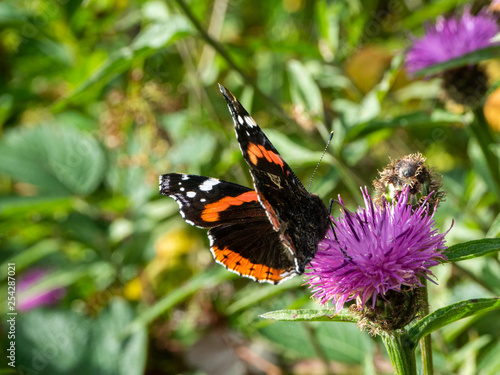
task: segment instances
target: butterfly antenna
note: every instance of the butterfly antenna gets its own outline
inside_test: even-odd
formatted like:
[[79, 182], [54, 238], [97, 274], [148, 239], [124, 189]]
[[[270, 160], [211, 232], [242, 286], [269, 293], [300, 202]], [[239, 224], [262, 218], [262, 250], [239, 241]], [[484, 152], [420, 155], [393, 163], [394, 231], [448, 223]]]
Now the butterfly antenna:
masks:
[[308, 188], [308, 192], [310, 192], [310, 190], [312, 183], [314, 177], [324, 156], [332, 140], [334, 133], [334, 131], [331, 131], [329, 139], [322, 154], [318, 163], [312, 175]]

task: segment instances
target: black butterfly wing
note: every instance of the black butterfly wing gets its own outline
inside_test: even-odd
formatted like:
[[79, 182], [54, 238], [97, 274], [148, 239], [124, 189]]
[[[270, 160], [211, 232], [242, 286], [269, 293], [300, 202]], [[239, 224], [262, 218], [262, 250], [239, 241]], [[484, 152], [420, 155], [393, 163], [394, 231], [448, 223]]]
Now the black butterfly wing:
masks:
[[318, 243], [324, 238], [329, 225], [329, 216], [327, 208], [318, 196], [310, 193], [306, 190], [290, 168], [254, 120], [229, 90], [219, 85], [221, 91], [225, 98], [234, 121], [236, 134], [244, 157], [250, 167], [250, 171], [253, 177], [255, 189], [258, 194], [259, 201], [265, 209], [272, 226], [280, 235], [281, 240], [297, 260], [297, 273], [303, 273], [306, 265], [316, 255]]
[[268, 282], [276, 284], [298, 274], [296, 261], [286, 249], [277, 232], [272, 227], [265, 215], [259, 220], [249, 222], [218, 226], [209, 230], [208, 234], [210, 239], [211, 251], [216, 261], [232, 271], [242, 276], [248, 277], [260, 282]]
[[178, 203], [181, 215], [189, 224], [203, 228], [209, 228], [221, 225], [249, 221], [265, 217], [264, 211], [258, 202], [256, 192], [250, 188], [218, 179], [194, 175], [172, 173], [160, 175], [160, 194], [172, 197]]
[[171, 173], [160, 176], [160, 194], [174, 198], [179, 206], [181, 215], [189, 224], [204, 228], [209, 228], [210, 247], [215, 260], [230, 270], [242, 276], [248, 277], [260, 282], [278, 283], [296, 274], [296, 264], [293, 258], [286, 249], [279, 236], [270, 223], [264, 210], [258, 200], [257, 193], [253, 190], [243, 186], [225, 181], [201, 176]]

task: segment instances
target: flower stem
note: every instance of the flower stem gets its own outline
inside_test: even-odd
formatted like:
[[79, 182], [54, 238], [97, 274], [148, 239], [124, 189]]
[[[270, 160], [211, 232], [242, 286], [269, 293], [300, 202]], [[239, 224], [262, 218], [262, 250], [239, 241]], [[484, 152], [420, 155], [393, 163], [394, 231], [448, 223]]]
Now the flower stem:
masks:
[[[420, 341], [421, 354], [423, 370], [423, 375], [433, 375], [433, 361], [432, 352], [431, 335], [429, 334], [422, 338]], [[429, 315], [428, 293], [427, 284], [427, 279], [422, 278], [422, 283], [424, 287], [420, 289], [422, 304], [421, 311], [422, 317]]]
[[381, 333], [382, 340], [387, 351], [393, 367], [395, 375], [417, 375], [415, 355], [415, 347], [405, 332], [397, 331], [393, 331], [391, 332], [385, 332]]

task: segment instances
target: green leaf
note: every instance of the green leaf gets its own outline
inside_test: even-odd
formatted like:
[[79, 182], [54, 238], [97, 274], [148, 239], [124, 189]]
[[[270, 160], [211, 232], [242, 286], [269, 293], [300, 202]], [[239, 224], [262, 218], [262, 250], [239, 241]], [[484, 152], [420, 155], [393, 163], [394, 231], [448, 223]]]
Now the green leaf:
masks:
[[500, 238], [487, 238], [485, 239], [475, 240], [451, 246], [447, 250], [446, 256], [447, 256], [449, 262], [456, 262], [460, 261], [479, 257], [487, 255], [496, 252], [500, 250]]
[[13, 109], [14, 103], [14, 96], [9, 94], [4, 94], [0, 95], [0, 128], [1, 128]]
[[0, 280], [5, 280], [7, 277], [7, 263], [16, 263], [16, 271], [20, 271], [26, 268], [35, 263], [39, 260], [43, 258], [60, 250], [62, 245], [61, 240], [51, 239], [46, 239], [32, 246], [21, 252], [15, 253], [15, 255], [6, 260], [0, 267]]
[[90, 347], [89, 360], [93, 361], [93, 367], [99, 370], [100, 373], [108, 374], [129, 375], [138, 375], [143, 374], [146, 362], [147, 334], [145, 327], [142, 327], [130, 336], [123, 333], [124, 329], [132, 320], [135, 314], [131, 307], [122, 299], [117, 298], [112, 300], [109, 306], [100, 314], [98, 318], [92, 326], [92, 344]]
[[353, 135], [358, 136], [366, 128], [372, 126], [374, 119], [381, 114], [382, 105], [398, 74], [404, 57], [400, 54], [393, 57], [390, 68], [384, 74], [381, 80], [374, 86], [372, 90], [365, 95], [359, 104], [345, 99], [336, 99], [333, 105], [336, 110], [343, 114], [343, 120], [348, 130], [345, 141], [348, 142], [352, 139], [354, 139]]
[[318, 24], [317, 26], [320, 34], [323, 40], [326, 41], [326, 45], [330, 50], [333, 58], [334, 53], [337, 51], [339, 43], [339, 33], [341, 17], [340, 14], [344, 6], [343, 3], [328, 3], [324, 0], [322, 0], [316, 3], [316, 17]]
[[318, 321], [341, 322], [356, 322], [359, 320], [351, 315], [348, 309], [343, 309], [337, 314], [332, 310], [311, 310], [306, 309], [302, 310], [282, 310], [274, 311], [259, 315], [261, 318], [272, 319], [280, 321]]
[[484, 298], [482, 299], [474, 299], [458, 302], [437, 310], [426, 316], [408, 330], [408, 335], [414, 345], [417, 345], [419, 340], [425, 336], [447, 325], [467, 317], [488, 312], [493, 310], [500, 309], [500, 298]]
[[421, 26], [427, 22], [441, 15], [448, 13], [460, 5], [464, 3], [470, 2], [470, 0], [438, 0], [440, 1], [430, 2], [421, 7], [411, 11], [409, 16], [404, 19], [402, 23], [403, 30], [411, 29], [417, 26]]
[[302, 105], [306, 110], [308, 112], [315, 116], [320, 116], [323, 112], [323, 107], [321, 93], [318, 86], [307, 69], [302, 64], [302, 63], [296, 60], [292, 60], [288, 63], [287, 68], [290, 80], [290, 87], [292, 100], [297, 105]]
[[127, 332], [133, 332], [139, 327], [145, 326], [169, 309], [190, 296], [202, 288], [211, 288], [225, 281], [236, 277], [236, 274], [232, 273], [221, 267], [215, 267], [211, 270], [197, 274], [184, 284], [166, 295], [154, 305], [150, 307], [145, 311], [135, 318], [133, 322], [127, 327]]
[[27, 373], [38, 373], [59, 375], [68, 374], [83, 374], [84, 372], [78, 370], [82, 362], [87, 348], [92, 323], [78, 314], [70, 310], [63, 311], [55, 310], [36, 309], [23, 314], [21, 319], [16, 320], [16, 355], [18, 363], [18, 370]]
[[494, 59], [500, 57], [500, 46], [496, 45], [482, 49], [474, 51], [454, 59], [448, 60], [442, 63], [436, 64], [424, 69], [420, 70], [415, 73], [415, 76], [420, 77], [430, 75], [435, 75], [444, 71], [459, 67], [476, 64], [482, 61], [490, 59]]
[[26, 182], [38, 186], [42, 192], [48, 195], [67, 195], [71, 194], [84, 195], [92, 193], [102, 179], [105, 166], [105, 159], [104, 154], [100, 146], [94, 138], [88, 134], [71, 127], [56, 127], [48, 125], [41, 125], [33, 128], [16, 128], [6, 134], [0, 145], [0, 172], [5, 174], [16, 180]]
[[[322, 155], [321, 149], [316, 150], [314, 151], [308, 148], [302, 143], [298, 143], [294, 139], [279, 131], [271, 129], [266, 129], [266, 135], [271, 139], [273, 144], [280, 152], [286, 160], [292, 167], [295, 170], [308, 165], [315, 166]], [[326, 153], [324, 161], [326, 162], [333, 163], [332, 156]]]
[[500, 356], [497, 354], [500, 353], [500, 341], [496, 340], [496, 342], [491, 345], [488, 349], [485, 355], [480, 358], [479, 363], [478, 369], [480, 374], [485, 375], [496, 375], [500, 373]]
[[26, 289], [19, 293], [19, 297], [26, 300], [36, 297], [36, 296], [58, 288], [67, 287], [73, 284], [81, 278], [89, 274], [90, 266], [80, 266], [73, 268], [60, 270], [49, 272], [35, 283], [33, 283]]
[[[470, 362], [470, 358], [477, 358], [480, 354], [483, 348], [485, 348], [490, 345], [492, 341], [492, 336], [485, 334], [480, 336], [472, 338], [465, 343], [461, 348], [453, 352], [450, 357], [450, 362], [454, 364], [455, 368], [463, 369], [463, 368], [468, 366]], [[475, 373], [479, 373], [483, 374], [483, 372], [474, 371]]]
[[282, 321], [261, 328], [259, 332], [271, 342], [286, 350], [288, 355], [292, 355], [299, 358], [311, 358], [326, 357], [327, 359], [345, 363], [361, 363], [364, 359], [367, 350], [370, 350], [371, 345], [370, 340], [366, 334], [360, 331], [355, 325], [345, 324], [332, 324], [325, 322], [292, 322]]
[[131, 336], [127, 336], [123, 332], [124, 327], [130, 322], [134, 315], [132, 308], [122, 299], [113, 299], [110, 303], [99, 315], [95, 320], [87, 318], [70, 310], [54, 310], [36, 309], [23, 314], [21, 319], [16, 321], [18, 330], [16, 333], [17, 353], [20, 371], [27, 373], [34, 373], [59, 375], [68, 374], [83, 375], [87, 374], [134, 375], [143, 374], [146, 362], [147, 336], [144, 327]]
[[79, 100], [81, 95], [94, 88], [99, 88], [107, 84], [115, 77], [131, 68], [133, 62], [137, 59], [144, 59], [165, 48], [184, 36], [189, 34], [192, 29], [191, 25], [183, 16], [172, 16], [167, 21], [150, 24], [143, 30], [138, 35], [131, 45], [118, 50], [113, 53], [83, 82], [67, 97], [62, 99], [53, 106], [53, 111], [59, 111], [71, 102]]
[[498, 237], [500, 234], [500, 212], [496, 217], [491, 225], [491, 226], [486, 234], [486, 237]]
[[19, 6], [14, 6], [15, 3], [3, 2], [0, 5], [0, 25], [6, 27], [12, 24], [26, 22], [27, 16], [27, 12], [23, 9], [21, 10]]
[[240, 299], [238, 295], [235, 296], [236, 301], [226, 308], [226, 313], [230, 315], [255, 305], [271, 297], [281, 293], [287, 290], [298, 288], [304, 283], [303, 278], [297, 277], [279, 285], [259, 285], [249, 284], [247, 288], [243, 289], [239, 294], [243, 295]]
[[403, 62], [404, 54], [397, 54], [391, 61], [391, 66], [384, 74], [380, 82], [368, 93], [365, 96], [361, 102], [359, 107], [360, 111], [357, 115], [357, 123], [359, 124], [367, 122], [373, 119], [380, 114], [382, 108], [382, 104], [400, 71], [400, 68]]
[[495, 194], [498, 200], [500, 200], [500, 188], [497, 175], [498, 158], [490, 152], [490, 146], [491, 142], [488, 138], [492, 137], [484, 131], [485, 129], [473, 123], [468, 128], [471, 135], [468, 147], [468, 154], [473, 166], [473, 170], [482, 178], [487, 185], [490, 191]]
[[[326, 357], [331, 360], [347, 363], [361, 363], [365, 360], [367, 352], [372, 352], [373, 348], [371, 340], [365, 332], [361, 332], [357, 326], [353, 324], [332, 324], [325, 322], [314, 322], [310, 323], [297, 323], [311, 326], [313, 330], [311, 333], [315, 335], [318, 343]], [[286, 324], [282, 322], [281, 324]]]
[[444, 125], [451, 125], [464, 122], [462, 116], [445, 111], [441, 109], [436, 109], [430, 113], [426, 111], [419, 111], [399, 116], [386, 120], [376, 120], [361, 124], [350, 129], [346, 136], [346, 142], [351, 142], [354, 140], [365, 137], [370, 134], [380, 130], [392, 128], [414, 127]]
[[133, 42], [131, 46], [132, 50], [136, 53], [147, 53], [149, 56], [154, 51], [162, 49], [178, 40], [180, 38], [188, 34], [192, 29], [191, 25], [185, 17], [176, 15], [163, 22], [154, 23], [149, 25], [143, 30], [139, 34]]

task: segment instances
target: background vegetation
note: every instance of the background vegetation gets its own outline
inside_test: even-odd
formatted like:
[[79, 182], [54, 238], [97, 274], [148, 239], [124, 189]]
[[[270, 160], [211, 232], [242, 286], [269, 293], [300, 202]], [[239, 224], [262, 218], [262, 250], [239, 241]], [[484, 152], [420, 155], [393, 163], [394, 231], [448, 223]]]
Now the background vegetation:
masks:
[[[173, 200], [158, 195], [158, 174], [176, 171], [216, 177], [251, 186], [248, 169], [240, 153], [229, 113], [216, 83], [224, 84], [241, 100], [306, 186], [332, 129], [336, 134], [311, 188], [326, 201], [339, 194], [353, 210], [361, 202], [359, 186], [369, 186], [389, 160], [420, 151], [442, 175], [447, 197], [435, 215], [441, 233], [454, 224], [447, 238], [449, 244], [498, 235], [499, 189], [486, 167], [478, 143], [468, 130], [472, 114], [444, 97], [439, 79], [411, 79], [404, 73], [403, 58], [413, 35], [422, 35], [424, 22], [433, 22], [438, 15], [462, 11], [465, 0], [326, 1], [170, 0], [23, 0], [0, 3], [0, 258], [1, 296], [7, 296], [7, 262], [16, 263], [18, 283], [36, 269], [44, 275], [18, 294], [18, 309], [23, 299], [58, 288], [60, 297], [57, 304], [19, 312], [16, 328], [17, 370], [9, 373], [36, 374], [282, 374], [321, 374], [327, 361], [333, 374], [392, 373], [380, 343], [348, 323], [272, 323], [257, 316], [267, 311], [287, 308], [316, 307], [300, 276], [279, 286], [263, 285], [238, 277], [212, 262], [205, 232], [184, 223]], [[453, 324], [433, 335], [436, 373], [489, 374], [500, 372], [500, 315], [498, 311]], [[500, 292], [500, 265], [497, 257], [485, 257], [434, 269], [440, 285], [430, 285], [431, 310], [465, 298], [497, 296]], [[493, 88], [500, 79], [499, 60], [483, 61]], [[498, 123], [491, 123], [492, 144], [499, 141]], [[488, 3], [473, 3], [473, 12]], [[8, 343], [4, 325], [1, 345]]]

